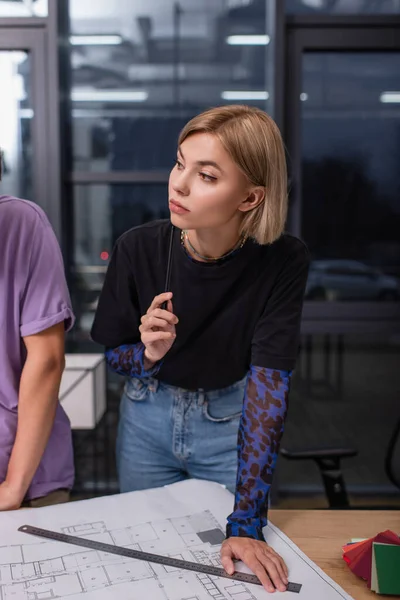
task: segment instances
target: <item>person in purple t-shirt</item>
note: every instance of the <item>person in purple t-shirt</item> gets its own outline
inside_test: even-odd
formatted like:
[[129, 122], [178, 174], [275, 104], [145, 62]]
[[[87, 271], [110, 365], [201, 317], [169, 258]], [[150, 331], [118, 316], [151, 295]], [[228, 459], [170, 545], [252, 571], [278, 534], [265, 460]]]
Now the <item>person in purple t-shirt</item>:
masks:
[[64, 334], [73, 324], [74, 318], [65, 279], [62, 257], [55, 235], [46, 216], [38, 206], [30, 202], [7, 196], [0, 196], [0, 510], [18, 509], [22, 503], [35, 506], [67, 499], [74, 477], [73, 456], [70, 423], [58, 400], [59, 387], [64, 366]]

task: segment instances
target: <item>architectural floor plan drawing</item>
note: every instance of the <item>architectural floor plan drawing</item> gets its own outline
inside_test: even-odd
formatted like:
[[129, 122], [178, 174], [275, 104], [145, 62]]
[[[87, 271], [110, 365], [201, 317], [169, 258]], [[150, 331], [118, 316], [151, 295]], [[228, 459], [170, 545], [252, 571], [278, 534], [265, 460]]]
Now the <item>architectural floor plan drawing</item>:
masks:
[[[71, 546], [60, 551], [60, 545], [45, 541], [34, 544], [26, 543], [18, 546], [0, 547], [0, 556], [3, 561], [7, 553], [13, 561], [0, 565], [0, 600], [45, 600], [82, 594], [83, 598], [89, 592], [130, 582], [132, 591], [145, 585], [151, 598], [162, 598], [168, 600], [210, 597], [215, 600], [255, 600], [255, 596], [242, 584], [202, 574], [182, 572], [170, 567], [138, 561], [102, 552]], [[166, 555], [195, 562], [220, 566], [219, 547], [225, 536], [220, 526], [209, 510], [197, 514], [108, 530], [104, 521], [61, 527], [62, 532], [77, 536], [85, 537], [124, 547]]]
[[[106, 543], [220, 567], [219, 549], [224, 537], [224, 521], [231, 507], [232, 495], [217, 484], [192, 480], [159, 489], [107, 497], [33, 510], [24, 510], [0, 514], [0, 600], [49, 600], [63, 598], [70, 600], [227, 600], [257, 600], [268, 597], [267, 593], [259, 586], [136, 560], [112, 554], [34, 537], [17, 531], [21, 525], [28, 524]], [[314, 565], [311, 569], [299, 550], [276, 528], [268, 525], [268, 533], [272, 538], [275, 549], [283, 555], [291, 571], [290, 579], [304, 584], [300, 594], [285, 592], [292, 600], [320, 598], [327, 600], [352, 599]]]

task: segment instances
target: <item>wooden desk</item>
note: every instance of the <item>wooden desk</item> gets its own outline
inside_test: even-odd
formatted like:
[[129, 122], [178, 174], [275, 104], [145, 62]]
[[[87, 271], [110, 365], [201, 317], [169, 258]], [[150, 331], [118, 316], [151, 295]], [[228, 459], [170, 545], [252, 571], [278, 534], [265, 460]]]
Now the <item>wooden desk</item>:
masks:
[[369, 590], [366, 583], [351, 572], [342, 558], [342, 546], [352, 538], [369, 538], [386, 529], [390, 529], [400, 535], [400, 511], [360, 511], [354, 510], [348, 511], [334, 510], [271, 510], [269, 514], [270, 521], [279, 528], [312, 560], [329, 576], [356, 600], [369, 600], [373, 598], [377, 600], [380, 596]]

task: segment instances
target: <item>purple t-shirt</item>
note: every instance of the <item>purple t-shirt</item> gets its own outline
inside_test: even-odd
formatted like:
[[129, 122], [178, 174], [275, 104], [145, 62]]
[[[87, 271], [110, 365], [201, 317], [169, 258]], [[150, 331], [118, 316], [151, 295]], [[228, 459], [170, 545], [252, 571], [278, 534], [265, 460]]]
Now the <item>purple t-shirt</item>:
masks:
[[[4, 481], [17, 429], [17, 412], [19, 383], [26, 356], [23, 337], [39, 333], [63, 321], [67, 330], [73, 325], [74, 320], [64, 274], [63, 260], [57, 240], [45, 214], [37, 205], [27, 201], [7, 196], [0, 196], [0, 482]], [[41, 461], [26, 495], [26, 499], [41, 497], [58, 488], [69, 488], [73, 485], [74, 471], [71, 433], [69, 420], [59, 403], [50, 438]]]

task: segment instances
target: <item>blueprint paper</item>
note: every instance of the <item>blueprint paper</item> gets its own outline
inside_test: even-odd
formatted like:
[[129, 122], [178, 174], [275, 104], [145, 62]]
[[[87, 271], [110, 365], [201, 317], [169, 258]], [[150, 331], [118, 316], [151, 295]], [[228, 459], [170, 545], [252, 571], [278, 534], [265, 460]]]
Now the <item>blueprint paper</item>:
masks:
[[[26, 524], [101, 541], [106, 543], [202, 563], [220, 566], [219, 551], [224, 535], [226, 516], [232, 511], [233, 495], [218, 484], [196, 480], [188, 480], [167, 487], [93, 499], [37, 509], [27, 509], [0, 514], [0, 600], [47, 600], [58, 598], [77, 600], [260, 600], [271, 597], [262, 587], [150, 563], [57, 542], [40, 539], [17, 531], [20, 526]], [[302, 600], [353, 600], [313, 563], [276, 527], [269, 525], [265, 531], [267, 540], [284, 559], [289, 567], [289, 580], [303, 585], [300, 594], [275, 592], [275, 596]], [[238, 563], [238, 570], [250, 572], [242, 563]]]

